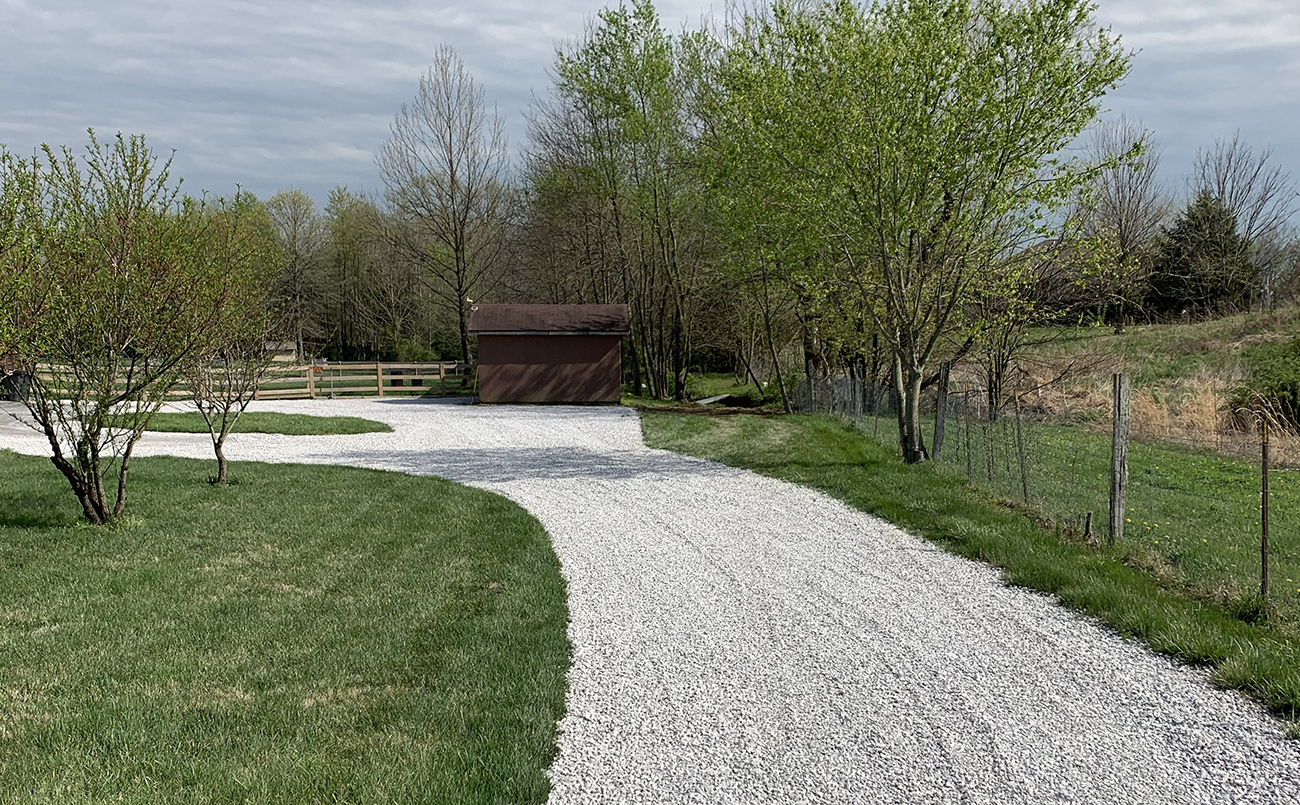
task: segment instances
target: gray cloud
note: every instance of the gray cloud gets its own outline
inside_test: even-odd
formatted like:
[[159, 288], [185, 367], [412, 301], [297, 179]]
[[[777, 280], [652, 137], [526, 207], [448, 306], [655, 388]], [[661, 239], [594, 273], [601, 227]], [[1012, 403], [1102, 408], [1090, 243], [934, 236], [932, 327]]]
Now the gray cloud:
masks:
[[[86, 0], [0, 0], [0, 142], [22, 153], [42, 142], [81, 145], [87, 126], [106, 136], [119, 131], [146, 133], [155, 149], [176, 151], [174, 170], [192, 191], [231, 192], [237, 184], [264, 197], [286, 187], [300, 187], [322, 203], [336, 183], [373, 191], [379, 185], [373, 155], [388, 134], [388, 121], [412, 95], [435, 47], [444, 41], [457, 50], [502, 113], [516, 148], [525, 140], [524, 114], [533, 92], [545, 93], [557, 43], [580, 35], [586, 20], [604, 5], [600, 0], [570, 0], [540, 4], [524, 0], [340, 2], [333, 0], [256, 3], [233, 0], [139, 0], [109, 3]], [[1154, 129], [1166, 146], [1165, 173], [1176, 186], [1198, 147], [1238, 130], [1254, 146], [1273, 146], [1279, 162], [1300, 172], [1300, 141], [1292, 122], [1300, 95], [1300, 21], [1292, 0], [1100, 0], [1099, 18], [1138, 50], [1130, 80], [1108, 99], [1109, 115], [1127, 114]], [[712, 9], [700, 0], [677, 0], [658, 6], [670, 27], [697, 22]]]

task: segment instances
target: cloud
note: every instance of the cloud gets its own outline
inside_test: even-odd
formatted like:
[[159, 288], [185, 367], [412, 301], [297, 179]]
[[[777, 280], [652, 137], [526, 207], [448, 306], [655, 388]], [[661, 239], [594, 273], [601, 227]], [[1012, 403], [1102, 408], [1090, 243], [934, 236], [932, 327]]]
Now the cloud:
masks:
[[1290, 0], [1101, 0], [1097, 18], [1121, 35], [1126, 45], [1137, 50], [1129, 79], [1107, 99], [1113, 114], [1141, 120], [1166, 145], [1162, 170], [1168, 184], [1181, 191], [1198, 149], [1240, 131], [1243, 140], [1258, 149], [1273, 148], [1275, 161], [1289, 170], [1300, 172], [1300, 138], [1295, 131], [1293, 110], [1300, 104], [1300, 7]]
[[[453, 46], [504, 117], [513, 147], [522, 146], [526, 133], [524, 114], [534, 93], [545, 94], [557, 44], [580, 36], [585, 24], [603, 5], [599, 0], [478, 0], [342, 2], [338, 0], [282, 0], [272, 3], [231, 0], [0, 0], [0, 142], [23, 153], [42, 142], [81, 145], [87, 126], [105, 136], [120, 131], [146, 134], [155, 149], [176, 152], [174, 169], [191, 189], [229, 194], [238, 184], [264, 198], [280, 189], [299, 186], [321, 203], [335, 184], [373, 191], [380, 185], [372, 156], [388, 136], [388, 124], [403, 102], [410, 101], [437, 45]], [[1173, 183], [1188, 167], [1197, 147], [1240, 130], [1247, 143], [1275, 147], [1277, 160], [1300, 171], [1300, 142], [1290, 119], [1300, 100], [1300, 10], [1291, 0], [1100, 0], [1099, 21], [1111, 25], [1137, 53], [1132, 74], [1106, 103], [1113, 113], [1141, 119], [1166, 142], [1165, 169]], [[662, 18], [672, 30], [725, 8], [720, 1], [676, 0], [657, 4]]]

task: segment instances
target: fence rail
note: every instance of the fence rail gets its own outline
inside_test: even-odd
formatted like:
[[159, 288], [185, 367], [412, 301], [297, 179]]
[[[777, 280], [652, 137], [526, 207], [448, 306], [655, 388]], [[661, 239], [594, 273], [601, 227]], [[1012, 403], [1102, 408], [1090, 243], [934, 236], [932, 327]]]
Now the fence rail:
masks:
[[[292, 365], [274, 362], [253, 396], [258, 400], [312, 399], [351, 396], [404, 397], [473, 392], [476, 382], [476, 364], [451, 361], [441, 362], [334, 362], [305, 365]], [[48, 388], [61, 382], [53, 367], [46, 367], [36, 375]], [[177, 400], [189, 399], [191, 390], [183, 381], [168, 391], [167, 398]]]
[[291, 370], [277, 370], [260, 385], [254, 399], [263, 400], [298, 399], [315, 399], [319, 397], [360, 396], [421, 396], [431, 394], [462, 393], [472, 391], [476, 380], [475, 364], [452, 362], [410, 363], [362, 362], [336, 362], [295, 367]]

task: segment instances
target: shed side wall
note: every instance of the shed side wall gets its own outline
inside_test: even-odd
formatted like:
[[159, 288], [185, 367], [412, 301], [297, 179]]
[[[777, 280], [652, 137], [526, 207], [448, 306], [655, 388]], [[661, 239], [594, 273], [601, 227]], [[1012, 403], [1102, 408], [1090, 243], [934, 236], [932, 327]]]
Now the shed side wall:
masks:
[[486, 403], [528, 402], [537, 403], [554, 402], [559, 403], [588, 402], [617, 403], [621, 398], [621, 337], [608, 335], [483, 335], [478, 336], [478, 376], [479, 398]]

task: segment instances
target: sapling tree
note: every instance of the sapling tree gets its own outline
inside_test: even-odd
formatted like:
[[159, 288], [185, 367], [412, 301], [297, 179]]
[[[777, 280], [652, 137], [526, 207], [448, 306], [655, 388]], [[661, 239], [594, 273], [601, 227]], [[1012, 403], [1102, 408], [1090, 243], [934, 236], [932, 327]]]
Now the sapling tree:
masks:
[[226, 440], [262, 384], [273, 373], [275, 350], [268, 348], [280, 342], [293, 328], [294, 322], [274, 300], [275, 283], [287, 262], [276, 242], [276, 234], [264, 207], [253, 198], [240, 194], [230, 203], [220, 202], [209, 222], [210, 256], [222, 273], [215, 314], [203, 343], [187, 366], [186, 379], [191, 399], [207, 424], [218, 466], [213, 483], [224, 486], [228, 483], [228, 462], [224, 451]]
[[88, 521], [99, 525], [123, 514], [131, 454], [153, 414], [163, 405], [189, 360], [202, 346], [220, 303], [221, 264], [211, 257], [208, 222], [200, 202], [183, 196], [169, 174], [170, 161], [159, 161], [140, 136], [118, 137], [102, 145], [90, 131], [90, 142], [80, 160], [71, 150], [46, 147], [30, 167], [36, 203], [23, 222], [49, 286], [43, 305], [24, 324], [28, 336], [15, 343], [15, 362], [32, 377], [26, 404], [33, 421], [49, 441], [52, 462], [68, 481]]

